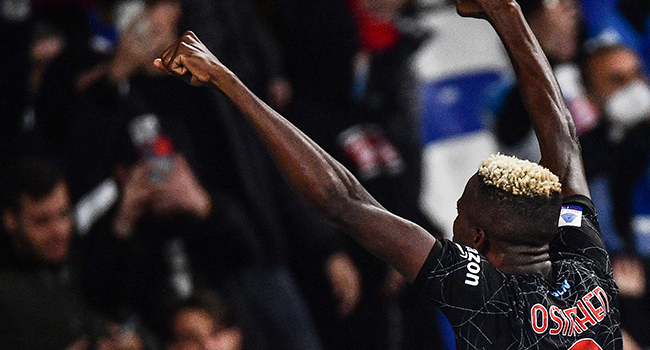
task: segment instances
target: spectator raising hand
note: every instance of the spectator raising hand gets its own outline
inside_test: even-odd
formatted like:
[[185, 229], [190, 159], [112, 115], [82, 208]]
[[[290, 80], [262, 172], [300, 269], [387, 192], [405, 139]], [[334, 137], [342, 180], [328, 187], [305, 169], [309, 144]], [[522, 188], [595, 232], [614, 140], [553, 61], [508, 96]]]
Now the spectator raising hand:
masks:
[[121, 237], [127, 237], [140, 217], [149, 209], [157, 216], [171, 215], [181, 213], [189, 213], [200, 219], [204, 219], [210, 214], [211, 204], [209, 195], [198, 181], [184, 156], [176, 153], [173, 157], [173, 166], [162, 182], [152, 182], [150, 172], [152, 166], [144, 161], [140, 161], [133, 165], [127, 170], [118, 170], [118, 178], [122, 178], [122, 196], [117, 214], [114, 221], [115, 233]]

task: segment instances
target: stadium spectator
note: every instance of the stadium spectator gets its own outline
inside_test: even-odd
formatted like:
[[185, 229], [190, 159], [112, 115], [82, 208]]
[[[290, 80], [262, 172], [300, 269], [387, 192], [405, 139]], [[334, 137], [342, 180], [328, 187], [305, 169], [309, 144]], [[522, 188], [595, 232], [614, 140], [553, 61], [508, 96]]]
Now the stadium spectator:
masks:
[[19, 160], [10, 167], [4, 169], [0, 178], [2, 185], [2, 249], [0, 267], [0, 305], [2, 312], [0, 316], [3, 326], [0, 332], [0, 341], [4, 347], [15, 349], [87, 349], [91, 346], [102, 346], [106, 349], [124, 349], [137, 350], [142, 349], [142, 341], [135, 329], [129, 330], [128, 334], [111, 331], [122, 328], [116, 324], [109, 324], [107, 319], [91, 308], [86, 298], [83, 271], [74, 230], [71, 206], [63, 173], [53, 162], [40, 158], [27, 157]]

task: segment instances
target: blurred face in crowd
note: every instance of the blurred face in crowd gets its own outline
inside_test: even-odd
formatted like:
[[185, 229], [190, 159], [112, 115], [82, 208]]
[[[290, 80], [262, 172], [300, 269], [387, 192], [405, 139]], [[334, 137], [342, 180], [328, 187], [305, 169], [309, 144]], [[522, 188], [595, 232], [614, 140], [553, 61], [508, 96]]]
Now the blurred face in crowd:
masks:
[[578, 54], [579, 46], [580, 10], [579, 6], [575, 0], [544, 0], [540, 10], [536, 11], [529, 19], [530, 25], [541, 46], [549, 59], [561, 62], [572, 60]]
[[650, 115], [650, 86], [648, 86], [647, 77], [643, 70], [641, 61], [638, 55], [632, 51], [622, 46], [599, 49], [586, 59], [585, 72], [585, 80], [592, 97], [601, 108], [607, 117], [614, 126], [624, 129], [635, 124], [641, 120], [647, 119]]
[[49, 194], [40, 199], [34, 199], [27, 195], [23, 195], [20, 201], [20, 210], [16, 212], [10, 209], [4, 213], [3, 218], [5, 227], [19, 247], [39, 260], [48, 263], [57, 264], [66, 260], [68, 256], [73, 229], [73, 224], [67, 187], [64, 183], [59, 183]]
[[60, 35], [53, 34], [39, 39], [32, 43], [30, 50], [30, 58], [35, 65], [42, 66], [52, 61], [61, 54], [65, 45], [65, 39]]
[[594, 55], [587, 60], [587, 83], [593, 95], [600, 101], [604, 101], [610, 96], [632, 82], [641, 81], [645, 81], [643, 70], [639, 57], [633, 52], [620, 47], [620, 48], [610, 50]]
[[178, 36], [177, 27], [182, 11], [180, 3], [176, 1], [160, 1], [146, 10], [148, 13], [148, 18], [153, 29], [165, 40], [161, 40], [164, 44], [160, 43], [165, 47], [159, 47], [159, 49], [164, 49], [175, 41]]
[[161, 73], [150, 63], [156, 58], [170, 45], [173, 44], [179, 35], [177, 30], [178, 22], [182, 13], [180, 2], [169, 0], [163, 0], [152, 5], [148, 5], [145, 9], [145, 14], [140, 25], [142, 28], [136, 26], [136, 31], [140, 30], [145, 33], [139, 32], [135, 34], [142, 36], [143, 40], [141, 44], [147, 46], [147, 51], [152, 54], [144, 59], [144, 66], [148, 73], [157, 74]]
[[224, 328], [217, 324], [209, 314], [203, 310], [197, 309], [184, 309], [179, 312], [174, 320], [173, 329], [174, 342], [167, 348], [170, 350], [237, 350], [241, 349], [242, 339], [240, 331], [237, 327]]

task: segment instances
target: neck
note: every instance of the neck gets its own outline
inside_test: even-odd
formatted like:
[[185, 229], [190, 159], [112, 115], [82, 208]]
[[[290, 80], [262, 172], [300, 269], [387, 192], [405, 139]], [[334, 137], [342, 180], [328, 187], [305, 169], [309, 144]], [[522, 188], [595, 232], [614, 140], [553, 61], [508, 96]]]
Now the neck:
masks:
[[550, 276], [551, 266], [548, 243], [542, 246], [513, 245], [505, 243], [492, 244], [490, 251], [485, 256], [491, 264], [502, 272], [508, 274], [525, 274], [532, 273], [541, 275], [546, 278]]

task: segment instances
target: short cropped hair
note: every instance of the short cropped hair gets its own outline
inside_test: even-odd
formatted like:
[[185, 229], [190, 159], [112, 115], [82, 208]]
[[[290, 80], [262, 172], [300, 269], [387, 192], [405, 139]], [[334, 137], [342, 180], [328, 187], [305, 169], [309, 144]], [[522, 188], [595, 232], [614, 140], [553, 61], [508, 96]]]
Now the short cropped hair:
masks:
[[558, 177], [548, 169], [538, 164], [513, 157], [497, 154], [483, 161], [477, 173], [479, 180], [477, 197], [483, 208], [482, 223], [491, 228], [491, 232], [498, 239], [517, 244], [542, 245], [549, 242], [556, 232], [557, 224], [561, 202], [561, 184]]
[[545, 196], [549, 197], [556, 193], [561, 193], [561, 184], [557, 175], [553, 174], [550, 170], [538, 164], [526, 160], [522, 160], [514, 157], [498, 154], [490, 157], [482, 162], [479, 168], [478, 173], [483, 182], [515, 195], [534, 196]]
[[4, 211], [8, 209], [19, 211], [21, 210], [21, 199], [24, 194], [35, 200], [39, 200], [44, 198], [51, 193], [58, 184], [65, 183], [65, 175], [57, 163], [49, 159], [33, 156], [26, 156], [17, 160], [3, 170], [0, 176], [0, 210]]

